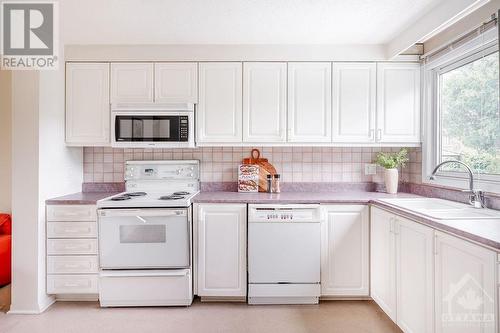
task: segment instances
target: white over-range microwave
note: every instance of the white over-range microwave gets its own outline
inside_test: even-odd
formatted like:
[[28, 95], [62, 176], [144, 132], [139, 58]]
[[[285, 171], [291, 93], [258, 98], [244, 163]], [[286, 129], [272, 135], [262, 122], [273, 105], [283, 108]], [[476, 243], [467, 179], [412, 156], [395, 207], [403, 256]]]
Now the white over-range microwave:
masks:
[[131, 148], [191, 148], [195, 147], [194, 131], [194, 104], [186, 103], [179, 103], [177, 104], [114, 104], [111, 108], [111, 125], [112, 147]]

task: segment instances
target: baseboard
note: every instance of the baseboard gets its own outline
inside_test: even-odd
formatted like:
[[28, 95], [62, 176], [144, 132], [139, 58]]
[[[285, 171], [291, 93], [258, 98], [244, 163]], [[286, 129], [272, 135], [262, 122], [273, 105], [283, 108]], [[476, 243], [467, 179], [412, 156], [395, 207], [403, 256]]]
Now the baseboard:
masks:
[[56, 295], [56, 302], [73, 301], [94, 302], [99, 300], [99, 298], [98, 294], [60, 294]]
[[50, 297], [46, 298], [47, 301], [40, 305], [38, 309], [33, 310], [13, 309], [11, 304], [11, 308], [7, 313], [7, 314], [26, 315], [24, 314], [29, 315], [40, 314], [47, 310], [50, 306], [54, 304], [56, 301], [55, 297]]
[[54, 296], [51, 296], [47, 298], [45, 303], [40, 306], [40, 312], [38, 313], [43, 313], [45, 311], [52, 305], [56, 302], [56, 300]]
[[246, 297], [226, 297], [208, 296], [204, 296], [200, 297], [201, 302], [245, 302], [247, 301]]
[[350, 297], [344, 296], [322, 296], [321, 298], [320, 296], [320, 301], [358, 301], [356, 300], [363, 301], [369, 301], [373, 300], [371, 297], [367, 296], [354, 296]]

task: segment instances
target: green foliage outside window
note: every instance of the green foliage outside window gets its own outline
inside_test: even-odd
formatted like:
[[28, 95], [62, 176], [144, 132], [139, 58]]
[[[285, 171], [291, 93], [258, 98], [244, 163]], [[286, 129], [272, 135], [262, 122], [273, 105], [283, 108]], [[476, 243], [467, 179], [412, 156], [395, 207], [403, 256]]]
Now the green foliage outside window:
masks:
[[[441, 115], [441, 155], [442, 160], [457, 159], [469, 164], [478, 173], [500, 174], [500, 128], [499, 105], [499, 61], [498, 52], [494, 53], [452, 70], [441, 75], [440, 79]], [[448, 170], [461, 170], [457, 165], [449, 165]]]

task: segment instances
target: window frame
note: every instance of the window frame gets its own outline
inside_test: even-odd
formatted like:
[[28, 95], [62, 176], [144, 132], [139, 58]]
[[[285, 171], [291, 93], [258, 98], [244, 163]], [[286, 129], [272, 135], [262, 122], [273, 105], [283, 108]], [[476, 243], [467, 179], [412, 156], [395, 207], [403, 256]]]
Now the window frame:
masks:
[[[428, 184], [453, 187], [468, 188], [468, 175], [464, 172], [439, 171], [435, 179], [431, 181], [430, 176], [441, 157], [441, 126], [440, 107], [441, 103], [439, 91], [440, 75], [467, 64], [486, 56], [499, 51], [498, 46], [497, 29], [492, 29], [436, 59], [422, 65], [422, 74], [424, 78], [423, 95], [423, 104], [424, 108], [423, 119], [424, 124], [422, 154], [423, 158], [422, 177], [422, 182]], [[474, 177], [476, 189], [480, 189], [489, 192], [500, 193], [500, 174], [479, 174], [475, 173]]]

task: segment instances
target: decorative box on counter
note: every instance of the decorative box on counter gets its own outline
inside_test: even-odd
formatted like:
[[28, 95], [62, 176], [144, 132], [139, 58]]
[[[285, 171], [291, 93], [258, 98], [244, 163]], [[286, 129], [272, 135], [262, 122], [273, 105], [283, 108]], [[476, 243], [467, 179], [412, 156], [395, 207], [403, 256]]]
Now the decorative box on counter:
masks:
[[259, 192], [259, 166], [251, 164], [240, 164], [238, 170], [238, 192]]

